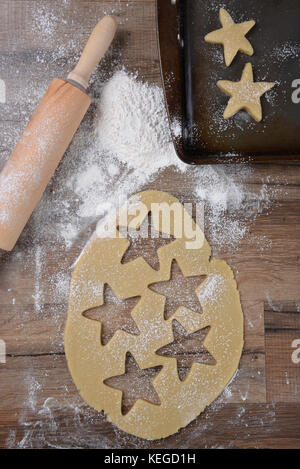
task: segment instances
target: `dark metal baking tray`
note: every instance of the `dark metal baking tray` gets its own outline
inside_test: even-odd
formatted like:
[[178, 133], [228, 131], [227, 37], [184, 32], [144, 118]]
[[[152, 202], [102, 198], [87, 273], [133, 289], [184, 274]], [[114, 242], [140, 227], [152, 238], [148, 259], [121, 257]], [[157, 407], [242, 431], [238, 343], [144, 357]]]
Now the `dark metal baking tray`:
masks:
[[[187, 163], [193, 164], [238, 162], [242, 161], [288, 163], [300, 161], [300, 104], [292, 102], [292, 93], [298, 91], [292, 85], [300, 87], [300, 0], [295, 0], [157, 0], [157, 19], [162, 76], [164, 84], [165, 94], [172, 129], [177, 121], [179, 133], [173, 132], [174, 145], [178, 156]], [[263, 119], [260, 123], [255, 122], [246, 111], [242, 111], [226, 121], [223, 117], [223, 113], [229, 98], [216, 85], [217, 80], [226, 80], [239, 81], [244, 67], [249, 62], [253, 64], [254, 80], [276, 82], [276, 86], [262, 97]], [[219, 10], [223, 6], [231, 15], [235, 22], [240, 22], [254, 19], [257, 23], [247, 36], [255, 50], [252, 57], [239, 52], [230, 67], [226, 67], [223, 56], [223, 46], [204, 42], [204, 37], [207, 33], [221, 27], [219, 20]]]

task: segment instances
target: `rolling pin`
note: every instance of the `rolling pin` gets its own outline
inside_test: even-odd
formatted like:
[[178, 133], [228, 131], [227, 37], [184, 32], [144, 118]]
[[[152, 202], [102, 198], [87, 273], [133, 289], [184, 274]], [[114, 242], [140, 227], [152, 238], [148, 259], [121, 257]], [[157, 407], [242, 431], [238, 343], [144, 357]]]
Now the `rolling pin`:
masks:
[[41, 197], [48, 183], [71, 141], [89, 107], [91, 100], [86, 91], [91, 74], [111, 44], [117, 28], [116, 20], [112, 17], [105, 16], [97, 25], [93, 31], [75, 68], [67, 77], [67, 81], [55, 78], [50, 85], [13, 152], [0, 174], [0, 248], [7, 251], [12, 250], [28, 220]]

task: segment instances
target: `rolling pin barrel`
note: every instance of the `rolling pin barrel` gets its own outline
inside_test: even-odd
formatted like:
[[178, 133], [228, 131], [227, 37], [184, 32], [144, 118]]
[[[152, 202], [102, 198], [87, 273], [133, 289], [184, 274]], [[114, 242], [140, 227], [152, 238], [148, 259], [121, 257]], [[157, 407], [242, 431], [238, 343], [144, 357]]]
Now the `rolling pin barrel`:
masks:
[[15, 245], [32, 212], [36, 206], [62, 157], [69, 145], [87, 110], [91, 101], [88, 95], [82, 90], [87, 88], [89, 79], [94, 69], [107, 50], [116, 32], [117, 24], [113, 17], [104, 17], [94, 29], [79, 61], [73, 72], [69, 74], [68, 78], [72, 83], [58, 79], [53, 80], [30, 121], [16, 147], [0, 174], [0, 249], [11, 251]]

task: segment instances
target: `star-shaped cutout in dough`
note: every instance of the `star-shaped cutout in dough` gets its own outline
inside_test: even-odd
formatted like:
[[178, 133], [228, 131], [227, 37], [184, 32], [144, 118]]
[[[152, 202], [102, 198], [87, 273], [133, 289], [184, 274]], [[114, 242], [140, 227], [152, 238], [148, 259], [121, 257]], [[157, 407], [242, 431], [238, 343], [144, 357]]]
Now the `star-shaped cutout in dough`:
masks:
[[167, 319], [173, 315], [179, 307], [185, 307], [197, 313], [202, 313], [202, 309], [197, 295], [195, 291], [201, 283], [205, 280], [206, 276], [205, 275], [185, 277], [182, 272], [176, 260], [173, 258], [170, 271], [170, 280], [159, 282], [149, 285], [149, 288], [155, 292], [160, 294], [166, 297], [164, 312], [165, 319]]
[[205, 41], [209, 43], [218, 44], [223, 44], [224, 48], [224, 55], [226, 66], [230, 66], [235, 57], [239, 51], [243, 52], [248, 55], [252, 56], [254, 52], [253, 47], [245, 36], [252, 29], [255, 24], [255, 20], [248, 21], [238, 24], [234, 23], [234, 22], [229, 14], [225, 9], [221, 8], [219, 15], [222, 28], [214, 31], [205, 36]]
[[85, 317], [92, 320], [101, 322], [101, 341], [102, 345], [106, 345], [114, 335], [117, 330], [122, 330], [131, 334], [138, 335], [140, 332], [136, 324], [131, 315], [131, 312], [134, 308], [140, 299], [140, 297], [134, 297], [123, 300], [120, 300], [114, 293], [108, 284], [104, 284], [104, 301], [103, 305], [88, 310], [83, 313]]
[[158, 395], [152, 383], [152, 382], [155, 377], [161, 370], [163, 366], [158, 366], [142, 369], [139, 366], [131, 353], [127, 352], [125, 360], [125, 374], [114, 376], [104, 380], [104, 384], [113, 388], [122, 390], [122, 397], [121, 410], [123, 415], [128, 413], [138, 399], [142, 399], [156, 405], [160, 405], [161, 403]]
[[176, 358], [178, 375], [181, 381], [184, 381], [187, 377], [194, 362], [210, 365], [215, 365], [216, 361], [206, 348], [203, 343], [210, 330], [210, 327], [206, 327], [189, 334], [177, 320], [173, 320], [172, 324], [174, 341], [162, 347], [156, 351], [156, 354], [166, 357], [172, 357]]
[[118, 229], [123, 236], [127, 237], [131, 244], [130, 245], [124, 254], [121, 261], [123, 264], [131, 261], [139, 257], [143, 257], [146, 262], [155, 270], [159, 270], [160, 264], [157, 252], [157, 250], [175, 240], [174, 236], [170, 235], [168, 237], [157, 231], [152, 224], [152, 216], [150, 211], [148, 215], [138, 229], [135, 230], [130, 228], [119, 226]]
[[265, 93], [274, 87], [276, 83], [262, 82], [254, 82], [253, 71], [251, 63], [247, 63], [243, 71], [242, 77], [239, 82], [235, 82], [223, 80], [217, 82], [217, 86], [224, 92], [231, 97], [224, 112], [224, 118], [226, 119], [232, 116], [242, 109], [244, 109], [259, 123], [262, 119], [262, 110], [260, 98]]

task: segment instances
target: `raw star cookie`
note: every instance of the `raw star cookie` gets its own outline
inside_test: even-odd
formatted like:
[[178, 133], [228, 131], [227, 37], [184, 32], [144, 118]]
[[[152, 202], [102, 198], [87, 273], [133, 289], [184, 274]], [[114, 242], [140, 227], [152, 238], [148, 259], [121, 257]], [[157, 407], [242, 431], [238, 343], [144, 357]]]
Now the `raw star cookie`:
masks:
[[253, 20], [244, 22], [239, 24], [234, 23], [234, 22], [229, 14], [225, 9], [221, 8], [219, 15], [222, 28], [214, 31], [205, 36], [205, 41], [209, 43], [218, 44], [223, 44], [224, 48], [224, 55], [226, 66], [230, 66], [236, 55], [240, 51], [248, 55], [252, 56], [254, 52], [252, 45], [245, 36], [252, 29], [255, 24]]
[[[211, 258], [211, 250], [200, 229], [177, 199], [166, 193], [158, 191], [146, 191], [132, 197], [129, 201], [108, 224], [108, 230], [100, 229], [84, 249], [75, 267], [71, 280], [68, 315], [65, 336], [65, 350], [69, 368], [74, 381], [83, 399], [91, 406], [100, 411], [104, 411], [108, 419], [124, 431], [149, 440], [162, 438], [174, 433], [194, 419], [217, 397], [232, 378], [238, 366], [243, 346], [243, 318], [237, 286], [231, 269], [223, 260]], [[152, 267], [139, 247], [140, 256], [136, 257], [137, 251], [132, 252], [132, 259], [123, 257], [135, 241], [134, 228], [138, 236], [145, 221], [149, 218], [155, 238], [145, 244], [158, 259], [158, 270]], [[157, 216], [156, 209], [169, 210], [170, 223], [166, 224], [164, 216]], [[158, 232], [167, 239], [167, 243], [156, 242]], [[191, 228], [179, 236], [182, 226]], [[126, 237], [126, 226], [130, 235], [130, 242]], [[98, 237], [105, 232], [107, 237]]]
[[262, 95], [275, 86], [275, 83], [261, 82], [254, 82], [252, 65], [249, 62], [244, 68], [241, 80], [237, 82], [228, 81], [224, 80], [218, 81], [217, 86], [224, 92], [231, 97], [224, 112], [224, 118], [226, 119], [236, 114], [239, 110], [244, 109], [259, 123], [262, 119], [262, 108], [260, 99]]

